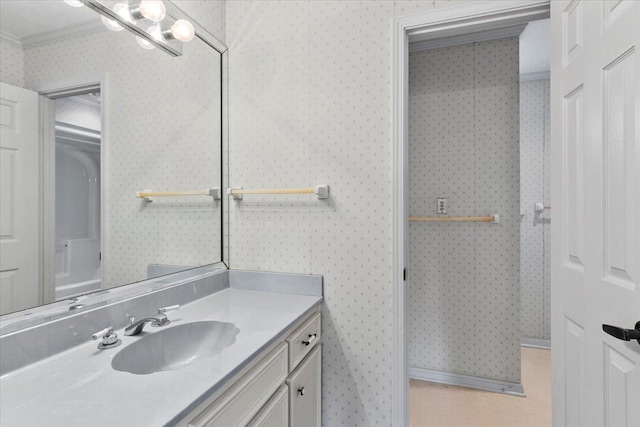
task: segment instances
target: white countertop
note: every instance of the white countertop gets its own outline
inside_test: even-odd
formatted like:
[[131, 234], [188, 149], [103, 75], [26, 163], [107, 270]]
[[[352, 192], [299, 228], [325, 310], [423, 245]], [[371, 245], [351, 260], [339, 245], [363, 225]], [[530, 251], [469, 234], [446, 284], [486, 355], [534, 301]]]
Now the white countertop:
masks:
[[[87, 343], [10, 373], [0, 379], [0, 423], [1, 427], [28, 426], [161, 426], [188, 414], [201, 399], [212, 394], [262, 350], [322, 301], [322, 297], [228, 288], [183, 306], [177, 311], [167, 313], [172, 323], [164, 328], [145, 327], [143, 334], [136, 336], [124, 336], [123, 329], [116, 331], [123, 344], [113, 349], [97, 350], [98, 341], [92, 341], [87, 336]], [[240, 329], [236, 342], [214, 357], [199, 359], [182, 369], [139, 375], [113, 370], [111, 360], [121, 350], [145, 335], [177, 325], [200, 320], [215, 320], [233, 323]]]

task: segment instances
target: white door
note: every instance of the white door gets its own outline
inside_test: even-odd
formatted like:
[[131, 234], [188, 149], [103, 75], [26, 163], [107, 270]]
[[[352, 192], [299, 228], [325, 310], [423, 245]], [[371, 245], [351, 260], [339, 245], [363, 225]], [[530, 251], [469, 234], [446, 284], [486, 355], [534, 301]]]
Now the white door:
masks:
[[0, 82], [0, 107], [1, 111], [0, 130], [0, 314], [6, 313], [38, 305], [40, 300], [39, 291], [39, 186], [38, 94], [34, 92]]
[[[640, 342], [619, 340], [603, 331], [603, 323], [633, 330], [640, 319], [640, 51], [640, 0], [559, 0], [551, 2], [552, 36], [553, 41], [551, 91], [552, 95], [552, 294], [553, 426], [583, 426], [640, 427]], [[623, 338], [625, 331], [610, 329]]]

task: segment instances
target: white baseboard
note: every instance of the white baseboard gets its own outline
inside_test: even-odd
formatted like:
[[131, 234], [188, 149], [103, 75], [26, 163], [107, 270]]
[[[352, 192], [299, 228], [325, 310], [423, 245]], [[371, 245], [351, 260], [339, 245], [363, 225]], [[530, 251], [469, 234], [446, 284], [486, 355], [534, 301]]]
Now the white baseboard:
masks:
[[529, 338], [522, 338], [521, 341], [521, 346], [526, 347], [544, 349], [551, 349], [551, 345], [550, 340], [539, 339]]
[[468, 375], [452, 373], [413, 367], [409, 367], [409, 378], [437, 383], [472, 388], [492, 392], [517, 396], [521, 397], [525, 397], [524, 389], [522, 385], [523, 384]]

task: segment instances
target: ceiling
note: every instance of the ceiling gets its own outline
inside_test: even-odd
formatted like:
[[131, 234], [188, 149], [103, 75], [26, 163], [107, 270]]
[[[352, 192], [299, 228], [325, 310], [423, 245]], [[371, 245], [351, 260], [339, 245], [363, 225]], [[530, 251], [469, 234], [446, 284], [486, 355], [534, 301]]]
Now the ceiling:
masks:
[[99, 31], [105, 28], [101, 24], [99, 15], [86, 7], [72, 7], [60, 0], [55, 1], [49, 0], [0, 0], [0, 34], [4, 40], [26, 47], [53, 41], [60, 40], [62, 35], [68, 37], [72, 34], [77, 35], [83, 33]]
[[549, 18], [542, 20], [530, 22], [523, 31], [520, 36], [520, 75], [526, 75], [544, 73], [548, 73], [550, 70], [551, 45], [550, 22]]

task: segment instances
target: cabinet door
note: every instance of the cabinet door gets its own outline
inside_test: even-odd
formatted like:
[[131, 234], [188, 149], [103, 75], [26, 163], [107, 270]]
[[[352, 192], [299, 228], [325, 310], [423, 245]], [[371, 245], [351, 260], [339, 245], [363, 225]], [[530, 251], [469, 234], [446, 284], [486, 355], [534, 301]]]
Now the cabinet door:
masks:
[[289, 388], [290, 426], [295, 427], [321, 427], [321, 345], [318, 344], [307, 356], [291, 375], [287, 381]]
[[287, 385], [283, 385], [250, 423], [247, 427], [289, 427], [289, 420], [288, 389]]

